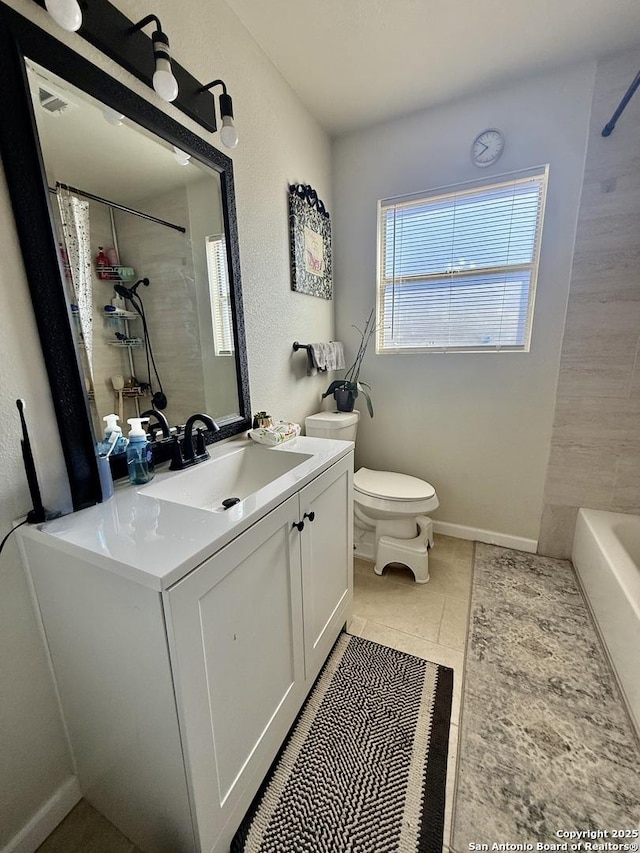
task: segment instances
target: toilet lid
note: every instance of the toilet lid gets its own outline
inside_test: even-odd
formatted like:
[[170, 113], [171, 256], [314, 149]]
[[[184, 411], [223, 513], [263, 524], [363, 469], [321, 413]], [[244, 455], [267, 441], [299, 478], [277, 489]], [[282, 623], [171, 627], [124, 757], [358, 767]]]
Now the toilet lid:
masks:
[[354, 488], [358, 491], [373, 497], [377, 497], [389, 500], [408, 501], [426, 500], [435, 496], [435, 489], [431, 484], [418, 478], [398, 473], [372, 470], [361, 467], [354, 475]]

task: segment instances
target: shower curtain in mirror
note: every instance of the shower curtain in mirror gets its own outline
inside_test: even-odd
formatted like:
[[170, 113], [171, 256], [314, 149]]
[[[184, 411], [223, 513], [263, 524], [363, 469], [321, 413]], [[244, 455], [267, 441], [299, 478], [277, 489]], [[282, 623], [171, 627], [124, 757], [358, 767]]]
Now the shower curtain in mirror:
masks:
[[93, 375], [93, 280], [90, 241], [89, 202], [67, 193], [57, 186], [57, 196], [68, 262], [68, 279], [73, 289], [73, 298], [77, 307], [84, 354], [84, 365], [88, 371], [87, 375], [92, 385]]

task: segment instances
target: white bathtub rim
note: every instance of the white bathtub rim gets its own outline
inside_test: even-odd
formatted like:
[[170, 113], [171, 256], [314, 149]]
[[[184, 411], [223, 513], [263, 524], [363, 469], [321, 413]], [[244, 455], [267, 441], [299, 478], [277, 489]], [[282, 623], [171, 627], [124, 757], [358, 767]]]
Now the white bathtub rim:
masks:
[[640, 525], [639, 517], [605, 511], [579, 509], [572, 552], [572, 560], [581, 589], [615, 676], [636, 738], [640, 747], [640, 679], [637, 664], [637, 656], [640, 645], [640, 619], [629, 594], [618, 578], [621, 574], [629, 579], [640, 575], [640, 571], [613, 532], [612, 527], [625, 519]]
[[[586, 524], [612, 574], [624, 593], [639, 622], [640, 622], [640, 567], [636, 564], [627, 550], [616, 535], [613, 525], [624, 520], [637, 522], [640, 528], [640, 517], [626, 514], [579, 508], [576, 529], [577, 538], [581, 523]], [[576, 548], [575, 538], [572, 554], [572, 560], [577, 569]]]

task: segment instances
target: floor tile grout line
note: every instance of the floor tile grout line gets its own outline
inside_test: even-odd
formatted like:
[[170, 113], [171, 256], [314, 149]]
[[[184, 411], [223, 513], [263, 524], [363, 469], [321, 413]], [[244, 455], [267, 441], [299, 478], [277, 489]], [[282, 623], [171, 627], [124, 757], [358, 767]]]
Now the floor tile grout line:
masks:
[[442, 610], [438, 626], [436, 644], [440, 645], [439, 641], [444, 615], [446, 609], [446, 596], [443, 596], [445, 600], [443, 604]]
[[[372, 573], [359, 572], [355, 571], [353, 575], [360, 575], [364, 577], [374, 578], [379, 578], [380, 580], [397, 587], [412, 588], [416, 586], [415, 582], [408, 581], [398, 581], [387, 575], [379, 576]], [[430, 580], [425, 584], [419, 584], [418, 586], [427, 590], [433, 590], [434, 594], [444, 595], [464, 601], [468, 601], [470, 596], [470, 582], [469, 585], [469, 593], [466, 595], [456, 595], [438, 590], [430, 586]]]
[[[453, 651], [464, 654], [465, 646], [461, 648], [430, 640], [425, 637], [386, 624], [371, 618], [359, 617], [365, 619], [365, 623], [371, 623], [387, 629], [395, 631], [400, 634], [409, 637], [423, 641], [432, 645], [439, 646], [449, 651]], [[358, 614], [354, 612], [354, 616], [358, 616]], [[466, 637], [465, 639], [465, 645], [466, 647]]]

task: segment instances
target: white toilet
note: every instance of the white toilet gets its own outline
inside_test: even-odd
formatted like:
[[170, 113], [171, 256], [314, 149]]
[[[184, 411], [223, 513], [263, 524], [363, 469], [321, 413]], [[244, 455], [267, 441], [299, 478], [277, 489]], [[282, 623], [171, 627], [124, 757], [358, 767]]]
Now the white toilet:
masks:
[[[429, 580], [428, 551], [433, 545], [433, 525], [427, 514], [438, 507], [439, 502], [434, 488], [427, 482], [411, 476], [391, 472], [371, 470], [363, 467], [354, 474], [354, 535], [356, 555], [375, 560], [375, 573], [381, 575], [385, 566], [396, 561], [411, 568], [417, 583], [425, 583]], [[326, 411], [305, 418], [306, 435], [310, 436], [355, 441], [360, 412], [343, 413]]]

